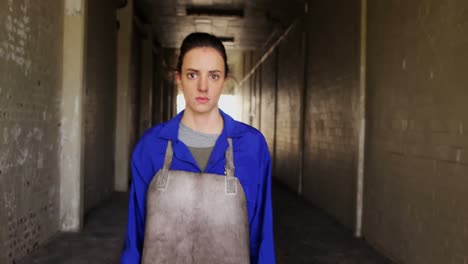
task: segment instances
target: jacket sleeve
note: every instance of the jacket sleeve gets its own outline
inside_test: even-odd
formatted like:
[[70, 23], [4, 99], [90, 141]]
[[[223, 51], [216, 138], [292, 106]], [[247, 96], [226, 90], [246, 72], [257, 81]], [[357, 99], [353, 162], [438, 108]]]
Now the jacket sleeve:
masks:
[[141, 145], [136, 148], [132, 157], [131, 167], [132, 173], [132, 183], [130, 189], [126, 237], [120, 261], [121, 264], [133, 264], [140, 263], [144, 236], [145, 221], [146, 213], [146, 196], [148, 185], [144, 180], [144, 175], [148, 175], [151, 174], [151, 165], [147, 162], [148, 158], [144, 156]]
[[257, 208], [256, 208], [254, 224], [259, 233], [259, 240], [256, 246], [258, 250], [254, 257], [251, 262], [254, 264], [275, 264], [276, 262], [274, 244], [273, 223], [271, 189], [272, 179], [272, 168], [271, 159], [266, 142], [265, 143], [262, 158], [262, 177], [257, 196]]

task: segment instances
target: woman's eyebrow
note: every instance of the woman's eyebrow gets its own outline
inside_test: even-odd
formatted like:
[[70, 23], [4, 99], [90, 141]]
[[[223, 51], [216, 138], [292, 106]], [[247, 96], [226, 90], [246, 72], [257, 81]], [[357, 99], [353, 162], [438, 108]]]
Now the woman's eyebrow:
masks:
[[[198, 73], [201, 71], [193, 68], [186, 68], [185, 71], [188, 71]], [[222, 71], [220, 70], [211, 70], [207, 72], [211, 73], [222, 73]]]

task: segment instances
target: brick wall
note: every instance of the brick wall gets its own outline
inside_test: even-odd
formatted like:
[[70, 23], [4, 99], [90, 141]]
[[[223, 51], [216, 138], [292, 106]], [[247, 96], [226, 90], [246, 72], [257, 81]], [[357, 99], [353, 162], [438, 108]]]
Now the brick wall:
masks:
[[303, 16], [255, 72], [244, 87], [247, 91], [254, 90], [243, 101], [247, 101], [250, 110], [254, 104], [255, 114], [250, 123], [259, 128], [267, 139], [273, 158], [274, 177], [294, 191], [301, 193], [304, 197], [332, 215], [349, 228], [354, 228], [356, 201], [356, 192], [358, 115], [359, 41], [360, 16], [359, 1], [351, 1], [338, 0], [331, 2], [317, 2], [309, 3], [309, 13]]
[[88, 1], [87, 20], [86, 70], [86, 91], [84, 103], [85, 113], [84, 182], [85, 211], [99, 204], [104, 199], [108, 197], [114, 186], [114, 153], [116, 98], [116, 36], [117, 30], [115, 0], [102, 0], [100, 1]]
[[[251, 125], [257, 128], [257, 129], [261, 129], [261, 97], [263, 86], [262, 78], [263, 74], [262, 67], [257, 67], [251, 78], [249, 79], [251, 88], [250, 92], [250, 103], [251, 121]], [[253, 51], [253, 56], [252, 67], [256, 67], [263, 54], [260, 50]]]
[[304, 140], [305, 144], [304, 157], [303, 196], [336, 218], [349, 228], [354, 229], [356, 203], [357, 143], [358, 119], [357, 121], [358, 98], [360, 18], [359, 1], [334, 0], [325, 2], [318, 2], [312, 1], [305, 25], [308, 33], [308, 57], [306, 103], [304, 126]]
[[[242, 121], [248, 124], [251, 124], [253, 120], [251, 114], [252, 100], [253, 80], [252, 76], [244, 81], [240, 89], [240, 95], [239, 95], [242, 99]], [[242, 64], [242, 76], [247, 76], [252, 69], [254, 65], [253, 52], [251, 51], [244, 51], [241, 62]]]
[[260, 98], [261, 102], [260, 107], [260, 128], [269, 146], [270, 152], [273, 157], [274, 151], [275, 134], [276, 94], [276, 86], [277, 61], [276, 52], [273, 52], [264, 62], [261, 66], [262, 75], [261, 78], [261, 84], [262, 86]]
[[302, 45], [302, 31], [300, 27], [295, 27], [285, 39], [278, 45], [278, 65], [277, 80], [278, 90], [276, 124], [276, 146], [275, 144], [276, 159], [274, 165], [275, 177], [288, 186], [293, 190], [298, 191], [300, 169], [301, 151], [300, 138], [301, 130], [301, 113], [302, 93], [304, 77], [304, 57]]
[[0, 208], [0, 263], [13, 263], [45, 241], [58, 231], [59, 202], [58, 197], [59, 188], [58, 161], [60, 105], [63, 11], [63, 1], [55, 0], [47, 1], [9, 0], [0, 2]]
[[163, 105], [163, 121], [171, 120], [176, 114], [176, 99], [178, 91], [177, 84], [175, 81], [173, 70], [176, 69], [177, 62], [178, 56], [178, 50], [171, 48], [163, 48], [163, 57], [164, 65], [166, 65], [163, 69], [163, 77], [162, 75], [163, 82], [161, 88], [163, 91], [162, 99]]
[[[153, 66], [154, 64], [153, 79], [153, 88], [152, 95], [153, 99], [152, 108], [152, 125], [156, 125], [165, 121], [171, 118], [169, 114], [173, 98], [170, 97], [171, 92], [174, 88], [177, 92], [177, 85], [174, 86], [174, 80], [173, 72], [176, 67], [176, 62], [178, 55], [171, 49], [157, 48], [157, 51], [154, 55]], [[172, 58], [169, 61], [168, 58]]]
[[468, 204], [467, 200], [468, 174], [468, 115], [468, 78], [466, 72], [468, 68], [468, 3], [464, 1], [419, 1], [406, 2], [394, 1], [376, 2], [368, 1], [368, 107], [368, 134], [367, 138], [364, 231], [366, 238], [401, 263], [421, 264], [466, 263], [468, 259]]

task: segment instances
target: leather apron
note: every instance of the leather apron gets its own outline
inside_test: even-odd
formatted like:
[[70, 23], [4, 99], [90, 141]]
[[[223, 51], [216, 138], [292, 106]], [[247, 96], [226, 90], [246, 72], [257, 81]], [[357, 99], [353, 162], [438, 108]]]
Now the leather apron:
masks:
[[168, 144], [163, 168], [157, 172], [150, 184], [147, 195], [147, 210], [144, 242], [142, 257], [142, 264], [182, 263], [219, 264], [242, 264], [250, 262], [249, 245], [249, 228], [245, 194], [239, 181], [234, 175], [232, 139], [228, 138], [229, 146], [226, 152], [225, 176], [214, 174], [169, 170], [172, 160], [173, 153], [171, 140]]

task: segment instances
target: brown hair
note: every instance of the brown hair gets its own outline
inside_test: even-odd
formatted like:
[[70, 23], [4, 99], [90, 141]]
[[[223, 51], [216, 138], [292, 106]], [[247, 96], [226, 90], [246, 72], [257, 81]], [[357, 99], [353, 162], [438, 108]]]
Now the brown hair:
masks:
[[176, 70], [181, 74], [183, 60], [186, 53], [195, 48], [204, 47], [209, 47], [214, 49], [218, 51], [224, 61], [225, 69], [225, 77], [229, 76], [228, 75], [229, 69], [227, 61], [227, 57], [225, 48], [222, 42], [216, 36], [206, 33], [199, 32], [195, 32], [190, 34], [186, 36], [182, 43], [180, 50], [180, 54], [178, 59], [177, 68]]

